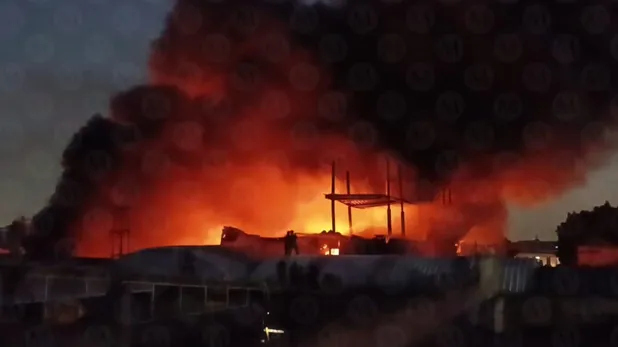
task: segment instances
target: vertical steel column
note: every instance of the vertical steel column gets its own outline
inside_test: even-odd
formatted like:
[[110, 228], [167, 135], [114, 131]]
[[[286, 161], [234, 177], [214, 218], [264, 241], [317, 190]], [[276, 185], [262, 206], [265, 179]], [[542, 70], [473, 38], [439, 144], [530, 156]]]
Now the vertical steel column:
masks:
[[388, 235], [389, 239], [392, 234], [392, 229], [391, 208], [391, 195], [390, 174], [390, 164], [388, 159], [386, 159], [386, 163], [387, 195], [387, 225]]
[[399, 193], [400, 203], [401, 212], [400, 216], [401, 220], [401, 236], [405, 238], [406, 232], [405, 218], [404, 203], [403, 190], [403, 186], [402, 169], [400, 164], [398, 167]]
[[332, 163], [331, 188], [331, 194], [333, 195], [331, 201], [331, 217], [332, 231], [336, 233], [336, 217], [335, 212], [335, 196], [334, 198], [335, 190], [336, 168], [336, 164], [334, 160]]
[[[350, 205], [348, 205], [347, 208], [348, 216], [349, 234], [351, 235], [353, 234], [352, 219], [352, 209]], [[350, 171], [346, 171], [346, 184], [347, 194], [350, 195], [351, 193]]]

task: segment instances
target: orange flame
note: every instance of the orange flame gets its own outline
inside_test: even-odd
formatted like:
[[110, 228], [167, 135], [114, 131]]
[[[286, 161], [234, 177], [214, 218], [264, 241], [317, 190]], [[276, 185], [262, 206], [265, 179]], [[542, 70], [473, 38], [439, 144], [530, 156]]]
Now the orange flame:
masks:
[[[348, 94], [332, 91], [329, 71], [320, 67], [317, 55], [293, 45], [285, 24], [258, 8], [259, 25], [249, 20], [250, 28], [238, 28], [238, 19], [228, 14], [225, 7], [213, 6], [207, 10], [196, 9], [191, 2], [179, 1], [153, 51], [150, 62], [152, 87], [167, 83], [181, 92], [177, 107], [157, 107], [162, 117], [152, 120], [151, 110], [112, 110], [112, 118], [127, 123], [144, 124], [150, 135], [123, 153], [121, 168], [102, 180], [99, 194], [93, 197], [82, 220], [74, 227], [81, 236], [78, 249], [81, 254], [106, 256], [110, 250], [109, 231], [119, 228], [130, 229], [132, 249], [166, 245], [218, 243], [222, 225], [232, 225], [253, 234], [280, 237], [288, 228], [305, 233], [315, 233], [331, 229], [330, 204], [324, 197], [330, 186], [329, 164], [333, 160], [344, 161], [339, 170], [352, 172], [352, 193], [384, 193], [384, 154], [377, 149], [377, 131], [363, 122], [352, 123], [346, 102]], [[433, 203], [407, 206], [405, 212], [407, 237], [419, 239], [433, 238], [447, 240], [452, 247], [461, 237], [486, 242], [503, 242], [506, 219], [506, 201], [525, 204], [541, 202], [585, 180], [585, 172], [576, 170], [569, 160], [581, 152], [557, 156], [555, 151], [534, 150], [517, 155], [477, 155], [451, 176], [452, 203], [443, 204], [439, 195], [431, 196]], [[354, 233], [385, 233], [386, 208], [353, 211]], [[414, 200], [420, 196], [420, 183], [413, 167], [406, 167], [404, 197]], [[346, 206], [336, 204], [336, 229], [347, 233], [348, 226]], [[394, 206], [392, 216], [395, 234], [400, 223], [399, 207]], [[264, 49], [264, 41], [280, 43], [274, 49]], [[131, 95], [137, 106], [145, 102], [137, 93]], [[337, 179], [338, 191], [343, 191], [344, 181]]]

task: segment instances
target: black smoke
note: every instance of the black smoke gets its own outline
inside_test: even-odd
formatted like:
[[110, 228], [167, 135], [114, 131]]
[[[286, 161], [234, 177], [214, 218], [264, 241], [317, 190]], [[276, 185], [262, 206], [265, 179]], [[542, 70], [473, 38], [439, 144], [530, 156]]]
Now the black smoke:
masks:
[[[253, 51], [235, 52], [236, 47], [246, 48], [256, 30], [267, 24], [284, 31], [292, 48], [301, 47], [315, 56], [322, 71], [326, 72], [332, 90], [343, 92], [347, 97], [346, 118], [335, 120], [316, 117], [318, 129], [349, 135], [359, 121], [369, 122], [378, 135], [380, 148], [394, 152], [415, 168], [421, 176], [439, 185], [448, 186], [456, 172], [465, 167], [467, 180], [491, 182], [508, 170], [523, 171], [527, 158], [534, 157], [535, 165], [528, 171], [532, 181], [537, 177], [553, 184], [553, 171], [559, 171], [559, 192], [579, 182], [573, 159], [606, 152], [610, 148], [603, 141], [603, 133], [614, 125], [611, 108], [615, 69], [612, 58], [611, 34], [617, 24], [609, 22], [602, 33], [594, 33], [594, 24], [603, 24], [604, 15], [614, 15], [613, 7], [591, 8], [604, 2], [570, 4], [527, 1], [509, 2], [490, 1], [482, 2], [399, 1], [357, 0], [342, 7], [323, 5], [304, 6], [292, 1], [230, 0], [226, 1], [178, 0], [161, 36], [152, 45], [159, 58], [152, 61], [152, 69], [182, 78], [192, 74], [182, 67], [199, 64], [202, 71], [214, 70], [231, 74], [244, 64], [253, 64], [268, 74], [277, 63], [256, 58]], [[148, 97], [153, 87], [140, 87], [142, 92], [123, 94], [112, 101], [113, 119], [95, 117], [74, 137], [63, 156], [64, 172], [48, 206], [35, 217], [36, 235], [29, 246], [32, 254], [45, 256], [57, 241], [69, 237], [71, 228], [83, 213], [84, 203], [97, 188], [101, 171], [112, 172], [120, 166], [118, 133], [137, 129], [142, 139], [159, 136], [176, 98], [186, 98], [181, 90], [163, 86]], [[234, 59], [212, 60], [222, 49], [204, 41], [214, 33], [226, 34]], [[210, 136], [220, 136], [216, 119], [207, 121]], [[514, 157], [495, 166], [495, 158], [507, 154]], [[272, 77], [284, 88], [287, 76]], [[146, 108], [147, 100], [168, 100]], [[200, 119], [193, 108], [181, 111]], [[318, 104], [306, 112], [319, 115]], [[230, 100], [243, 100], [242, 90]], [[502, 197], [497, 197], [498, 210], [502, 209]]]
[[76, 221], [80, 220], [85, 208], [87, 200], [95, 190], [100, 177], [108, 171], [114, 165], [118, 154], [117, 135], [121, 128], [117, 123], [100, 115], [95, 115], [73, 136], [63, 154], [62, 159], [63, 172], [58, 184], [47, 206], [34, 216], [32, 223], [34, 232], [25, 243], [24, 248], [29, 255], [35, 258], [47, 258], [59, 256], [71, 250], [74, 241], [69, 232]]

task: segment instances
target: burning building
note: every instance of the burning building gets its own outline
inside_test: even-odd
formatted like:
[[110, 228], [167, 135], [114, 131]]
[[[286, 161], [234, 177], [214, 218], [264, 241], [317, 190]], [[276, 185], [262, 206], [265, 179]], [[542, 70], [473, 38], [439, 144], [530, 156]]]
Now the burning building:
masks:
[[[507, 204], [533, 205], [552, 198], [585, 181], [587, 171], [600, 165], [612, 146], [605, 136], [614, 124], [608, 96], [584, 89], [563, 70], [577, 67], [555, 67], [543, 38], [526, 37], [525, 58], [506, 63], [499, 52], [489, 60], [494, 41], [479, 44], [473, 36], [443, 36], [443, 32], [467, 32], [458, 12], [442, 3], [424, 7], [402, 2], [358, 1], [345, 5], [245, 0], [223, 1], [177, 0], [161, 34], [154, 42], [150, 59], [150, 82], [112, 96], [108, 115], [93, 117], [71, 141], [63, 155], [64, 172], [48, 205], [33, 218], [36, 231], [29, 239], [27, 252], [36, 257], [47, 257], [57, 243], [75, 242], [78, 254], [109, 256], [111, 232], [130, 229], [131, 249], [168, 245], [218, 243], [222, 225], [233, 225], [268, 237], [289, 229], [309, 233], [331, 229], [329, 206], [324, 200], [324, 187], [328, 187], [330, 162], [354, 174], [353, 192], [384, 192], [384, 158], [402, 167], [404, 178], [400, 188], [408, 201], [428, 201], [409, 205], [405, 214], [408, 239], [439, 239], [453, 245], [463, 239], [486, 243], [502, 242], [507, 218]], [[382, 233], [387, 208], [373, 208], [355, 214], [355, 232]], [[491, 3], [496, 22], [513, 23], [509, 8]], [[578, 22], [579, 9], [567, 9], [559, 26]], [[563, 117], [560, 100], [577, 100], [577, 109]], [[581, 60], [608, 54], [594, 49], [581, 52]], [[346, 225], [345, 209], [336, 219], [337, 225]], [[447, 205], [439, 191], [450, 191]], [[344, 178], [338, 174], [336, 185], [343, 186]], [[445, 26], [432, 34], [432, 24]], [[418, 29], [427, 26], [426, 34], [418, 35]], [[604, 43], [590, 41], [591, 48]]]

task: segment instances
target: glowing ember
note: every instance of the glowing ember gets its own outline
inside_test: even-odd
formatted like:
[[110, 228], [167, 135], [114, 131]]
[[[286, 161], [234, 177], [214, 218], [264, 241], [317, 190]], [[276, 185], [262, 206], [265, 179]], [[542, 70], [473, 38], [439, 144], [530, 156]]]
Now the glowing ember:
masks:
[[330, 252], [328, 245], [325, 244], [321, 246], [320, 251], [322, 255], [329, 255], [329, 250]]
[[323, 244], [320, 248], [320, 254], [324, 255], [337, 256], [339, 255], [339, 248], [330, 248], [327, 244]]

